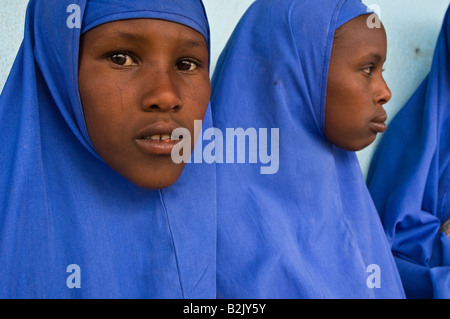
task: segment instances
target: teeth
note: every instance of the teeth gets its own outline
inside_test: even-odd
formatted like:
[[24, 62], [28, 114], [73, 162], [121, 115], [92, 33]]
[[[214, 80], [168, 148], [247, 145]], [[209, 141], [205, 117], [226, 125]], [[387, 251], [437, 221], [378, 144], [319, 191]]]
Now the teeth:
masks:
[[160, 139], [163, 140], [167, 140], [171, 139], [171, 136], [169, 135], [161, 135]]
[[171, 135], [165, 134], [161, 135], [157, 134], [155, 135], [143, 137], [144, 140], [159, 140], [163, 141], [165, 140], [169, 140], [171, 139]]

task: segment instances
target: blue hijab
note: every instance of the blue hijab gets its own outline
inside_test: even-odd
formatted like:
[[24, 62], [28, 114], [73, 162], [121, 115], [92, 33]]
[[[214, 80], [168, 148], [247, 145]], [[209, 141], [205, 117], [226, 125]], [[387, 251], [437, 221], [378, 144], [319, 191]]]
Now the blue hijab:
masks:
[[[209, 45], [209, 28], [202, 2], [195, 0], [132, 0], [30, 0], [27, 12], [24, 40], [0, 99], [0, 130], [4, 139], [0, 146], [0, 298], [215, 298], [215, 245], [216, 231], [215, 208], [215, 169], [213, 165], [188, 164], [177, 182], [171, 187], [159, 190], [145, 190], [131, 183], [104, 163], [94, 149], [88, 137], [78, 90], [78, 55], [80, 35], [100, 24], [122, 19], [141, 18], [163, 19], [188, 26], [203, 34]], [[204, 122], [205, 126], [213, 125], [209, 108]], [[76, 26], [76, 12], [81, 14], [82, 26]]]
[[[323, 135], [325, 99], [328, 69], [335, 28], [352, 19], [369, 11], [359, 0], [256, 0], [242, 18], [220, 57], [213, 79], [212, 109], [214, 126], [225, 132], [226, 128], [279, 128], [279, 170], [273, 174], [261, 174], [260, 164], [217, 164], [218, 250], [217, 274], [218, 296], [226, 298], [400, 298], [404, 296], [397, 270], [376, 211], [364, 181], [355, 153], [342, 150], [329, 143]], [[254, 151], [246, 151], [247, 158]]]
[[438, 40], [430, 72], [407, 103], [399, 112], [389, 125], [373, 158], [368, 177], [368, 184], [381, 218], [401, 275], [407, 297], [414, 298], [450, 298], [450, 239], [444, 232], [450, 233], [449, 221], [450, 215], [450, 37], [450, 10], [448, 8]]

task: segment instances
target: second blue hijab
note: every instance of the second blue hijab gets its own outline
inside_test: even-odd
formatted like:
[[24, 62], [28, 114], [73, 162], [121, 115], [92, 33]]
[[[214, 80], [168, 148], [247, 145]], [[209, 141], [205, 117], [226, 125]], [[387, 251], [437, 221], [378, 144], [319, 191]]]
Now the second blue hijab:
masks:
[[[261, 174], [259, 165], [223, 163], [217, 165], [218, 217], [218, 296], [226, 298], [400, 298], [404, 296], [399, 276], [376, 211], [367, 189], [355, 153], [342, 150], [329, 143], [323, 135], [325, 100], [328, 69], [335, 28], [355, 17], [369, 12], [358, 0], [257, 0], [248, 10], [237, 26], [218, 62], [213, 79], [212, 109], [214, 126], [224, 131], [228, 128], [279, 128], [279, 170], [273, 174]], [[246, 150], [247, 159], [251, 151]]]

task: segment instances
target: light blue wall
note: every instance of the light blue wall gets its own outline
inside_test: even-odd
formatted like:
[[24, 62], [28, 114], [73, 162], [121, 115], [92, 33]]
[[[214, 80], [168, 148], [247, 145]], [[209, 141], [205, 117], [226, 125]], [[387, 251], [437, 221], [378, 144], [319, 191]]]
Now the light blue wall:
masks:
[[24, 23], [25, 15], [25, 11], [28, 0], [0, 0], [0, 79], [0, 92], [1, 92], [11, 67], [21, 43], [23, 36]]
[[[381, 19], [387, 32], [388, 42], [388, 55], [385, 67], [385, 78], [392, 92], [392, 98], [386, 107], [390, 120], [405, 103], [429, 71], [435, 45], [445, 11], [449, 4], [450, 0], [362, 0], [367, 5], [376, 5], [380, 10]], [[0, 91], [1, 91], [22, 39], [25, 10], [28, 0], [0, 0], [0, 60]], [[212, 70], [215, 65], [219, 55], [234, 27], [253, 0], [204, 0], [210, 23], [212, 39]], [[362, 170], [366, 174], [372, 156], [379, 139], [375, 143], [358, 154]]]

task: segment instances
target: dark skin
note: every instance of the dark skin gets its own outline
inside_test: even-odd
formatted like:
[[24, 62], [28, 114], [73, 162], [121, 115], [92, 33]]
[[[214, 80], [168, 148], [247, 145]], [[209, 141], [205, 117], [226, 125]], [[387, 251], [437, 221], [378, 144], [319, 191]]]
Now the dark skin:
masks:
[[359, 151], [370, 145], [375, 139], [377, 134], [385, 131], [387, 116], [382, 106], [391, 99], [391, 93], [382, 75], [382, 68], [386, 58], [387, 42], [384, 27], [378, 28], [368, 28], [367, 23], [368, 15], [363, 15], [349, 21], [336, 30], [330, 61], [327, 86], [324, 135], [329, 141], [340, 148], [351, 151]]
[[177, 181], [184, 168], [184, 163], [176, 164], [172, 161], [171, 150], [179, 141], [171, 140], [171, 132], [178, 127], [187, 128], [191, 133], [191, 144], [193, 150], [194, 140], [194, 120], [203, 120], [210, 98], [209, 59], [208, 47], [202, 34], [184, 25], [156, 19], [134, 19], [111, 22], [97, 27], [89, 31], [83, 36], [80, 44], [79, 87], [88, 133], [95, 150], [107, 164], [134, 184], [146, 189], [158, 189], [168, 187]]

